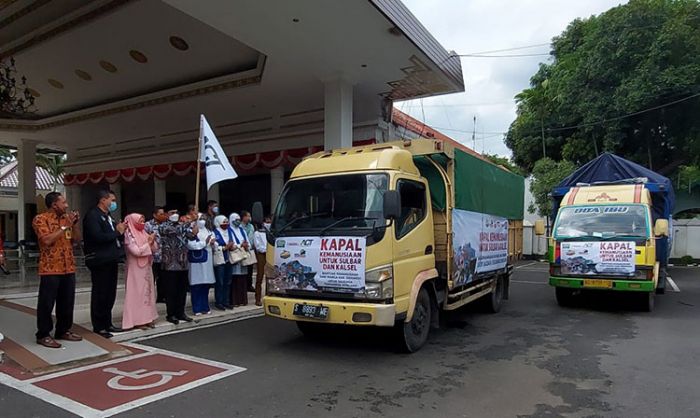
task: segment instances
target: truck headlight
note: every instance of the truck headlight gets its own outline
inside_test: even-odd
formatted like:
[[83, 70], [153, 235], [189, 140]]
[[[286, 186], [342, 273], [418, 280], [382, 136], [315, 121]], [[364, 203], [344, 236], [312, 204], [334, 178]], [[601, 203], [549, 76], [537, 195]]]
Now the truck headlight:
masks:
[[367, 271], [365, 275], [365, 293], [356, 295], [370, 299], [375, 299], [380, 300], [393, 298], [394, 291], [393, 284], [393, 268], [390, 264], [389, 266], [384, 266]]

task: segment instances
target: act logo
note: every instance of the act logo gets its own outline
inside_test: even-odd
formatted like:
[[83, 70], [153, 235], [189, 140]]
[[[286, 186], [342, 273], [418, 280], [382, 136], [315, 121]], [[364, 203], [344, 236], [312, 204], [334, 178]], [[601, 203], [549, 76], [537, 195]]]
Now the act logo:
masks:
[[312, 245], [314, 240], [312, 239], [309, 239], [301, 241], [301, 246], [306, 247], [310, 246]]

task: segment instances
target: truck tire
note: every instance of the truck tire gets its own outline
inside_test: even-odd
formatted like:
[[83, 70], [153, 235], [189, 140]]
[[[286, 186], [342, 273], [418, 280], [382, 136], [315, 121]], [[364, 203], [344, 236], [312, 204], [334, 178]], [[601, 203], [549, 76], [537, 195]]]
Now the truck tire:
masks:
[[655, 292], [642, 292], [638, 295], [639, 299], [639, 306], [642, 312], [652, 312], [654, 308], [655, 304]]
[[575, 297], [574, 293], [574, 289], [567, 288], [561, 287], [555, 287], [555, 294], [558, 305], [562, 307], [569, 307], [573, 306]]
[[421, 288], [417, 296], [416, 303], [411, 321], [407, 322], [401, 322], [396, 325], [398, 349], [402, 352], [413, 353], [417, 351], [426, 343], [429, 333], [431, 325], [432, 303], [430, 296], [425, 288]]
[[505, 285], [503, 276], [498, 276], [496, 280], [496, 285], [493, 291], [484, 297], [483, 302], [484, 309], [489, 313], [498, 313], [501, 309], [503, 302], [505, 289]]
[[665, 268], [660, 268], [659, 272], [659, 276], [656, 290], [656, 294], [665, 294], [666, 282], [666, 272]]
[[297, 326], [300, 332], [307, 338], [316, 340], [320, 338], [324, 333], [324, 324], [320, 324], [312, 322], [302, 321], [296, 321]]

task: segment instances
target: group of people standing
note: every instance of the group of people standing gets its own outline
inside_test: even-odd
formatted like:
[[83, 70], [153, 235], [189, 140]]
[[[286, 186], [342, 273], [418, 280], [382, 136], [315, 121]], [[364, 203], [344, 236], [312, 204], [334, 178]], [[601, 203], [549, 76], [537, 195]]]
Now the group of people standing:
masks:
[[[191, 293], [192, 311], [195, 316], [210, 314], [209, 291], [214, 288], [215, 309], [223, 311], [248, 304], [248, 291], [255, 291], [255, 303], [260, 307], [270, 217], [256, 229], [248, 212], [234, 213], [227, 217], [219, 214], [219, 204], [209, 200], [206, 213], [199, 213], [193, 204], [185, 215], [159, 206], [154, 209], [153, 218], [147, 221], [144, 215], [135, 213], [127, 215], [123, 222], [116, 222], [110, 214], [117, 210], [116, 196], [107, 189], [99, 192], [97, 205], [86, 214], [80, 227], [78, 212], [69, 212], [65, 197], [58, 193], [51, 193], [46, 196], [47, 211], [34, 219], [33, 224], [40, 245], [39, 274], [41, 278], [37, 311], [37, 343], [54, 349], [62, 345], [56, 340], [81, 341], [82, 337], [71, 332], [75, 289], [75, 262], [72, 245], [83, 241], [86, 265], [90, 271], [92, 284], [90, 309], [93, 331], [107, 338], [113, 337], [112, 333], [134, 328], [152, 329], [158, 317], [156, 302], [165, 302], [167, 309], [166, 320], [174, 324], [194, 321], [185, 312], [187, 292]], [[112, 321], [112, 312], [116, 299], [119, 264], [125, 262], [125, 295], [122, 325], [118, 328]], [[55, 304], [57, 321], [53, 339], [50, 335], [53, 325], [51, 313]], [[257, 279], [254, 287], [252, 282], [253, 264], [257, 264]]]

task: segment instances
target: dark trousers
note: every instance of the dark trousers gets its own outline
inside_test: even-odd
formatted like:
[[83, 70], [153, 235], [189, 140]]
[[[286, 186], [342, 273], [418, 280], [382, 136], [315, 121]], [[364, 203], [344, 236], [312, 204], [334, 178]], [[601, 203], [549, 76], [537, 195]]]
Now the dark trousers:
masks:
[[231, 264], [227, 263], [219, 266], [214, 266], [215, 280], [216, 280], [214, 288], [215, 290], [215, 305], [224, 306], [232, 305], [231, 292], [232, 270]]
[[37, 307], [37, 331], [36, 336], [38, 340], [49, 336], [53, 328], [52, 311], [56, 305], [56, 329], [55, 336], [60, 337], [72, 328], [73, 322], [73, 315], [75, 296], [75, 274], [68, 274], [64, 275], [46, 275], [40, 277], [40, 283]]
[[152, 271], [154, 279], [154, 283], [156, 288], [156, 302], [161, 303], [165, 302], [165, 292], [164, 287], [160, 273], [161, 271], [161, 263], [152, 263]]
[[253, 272], [253, 265], [249, 265], [251, 266], [243, 267], [247, 269], [246, 276], [247, 290], [250, 291], [254, 291]]
[[167, 317], [182, 318], [185, 316], [185, 308], [187, 292], [189, 285], [188, 271], [173, 271], [161, 270], [160, 274], [161, 274], [166, 293], [165, 293], [167, 312]]
[[118, 277], [118, 263], [114, 262], [90, 267], [92, 285], [90, 306], [91, 312], [91, 320], [94, 332], [106, 331], [113, 326], [112, 319], [112, 310], [114, 306], [116, 298]]
[[247, 284], [247, 274], [241, 275], [233, 275], [232, 281], [231, 292], [231, 298], [233, 306], [243, 306], [248, 304], [247, 291], [248, 293]]
[[192, 310], [194, 314], [201, 313], [206, 313], [210, 311], [209, 302], [209, 294], [210, 284], [201, 284], [197, 285], [190, 285], [190, 291], [192, 306]]
[[264, 272], [266, 261], [266, 254], [262, 253], [256, 252], [257, 263], [256, 270], [255, 295], [256, 304], [260, 304], [262, 300], [262, 285], [265, 277]]

